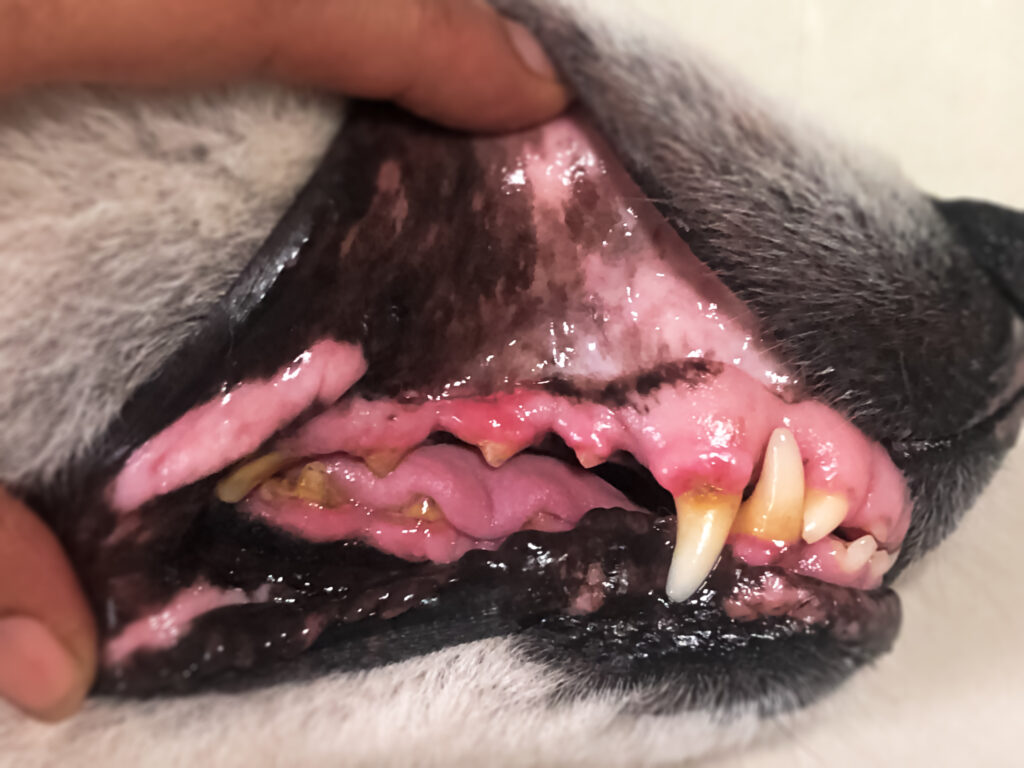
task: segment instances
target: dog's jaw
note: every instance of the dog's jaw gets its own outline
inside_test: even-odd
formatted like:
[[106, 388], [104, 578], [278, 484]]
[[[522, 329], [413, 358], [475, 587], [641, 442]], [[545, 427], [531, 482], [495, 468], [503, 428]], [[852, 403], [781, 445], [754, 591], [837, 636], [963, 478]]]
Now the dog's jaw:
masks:
[[[366, 690], [378, 691], [377, 685], [384, 686], [399, 685], [402, 692], [422, 695], [429, 691], [434, 694], [437, 688], [409, 687], [410, 679], [418, 681], [420, 674], [429, 682], [435, 679], [432, 672], [426, 670], [430, 662], [443, 662], [461, 659], [466, 662], [465, 667], [452, 661], [453, 678], [465, 682], [477, 679], [475, 675], [482, 675], [486, 680], [496, 674], [491, 666], [498, 657], [500, 644], [482, 643], [467, 648], [448, 651], [439, 658], [428, 658], [393, 668], [383, 675], [375, 674], [359, 685], [368, 684], [369, 690], [356, 686], [351, 678], [329, 678], [314, 685], [314, 689], [320, 691], [326, 699], [356, 697]], [[673, 727], [667, 727], [664, 719], [643, 717], [619, 719], [609, 732], [617, 735], [625, 748], [629, 738], [635, 737], [637, 746], [633, 755], [642, 753], [652, 756], [652, 763], [655, 755], [678, 756], [681, 751], [696, 755], [713, 744], [708, 741], [702, 741], [699, 734], [704, 733], [709, 721], [703, 715], [691, 714], [677, 717]], [[31, 457], [27, 458], [22, 454], [6, 453], [7, 457], [18, 455], [23, 460], [12, 461], [10, 473], [5, 476], [12, 479], [38, 478], [47, 468], [56, 466], [67, 457], [61, 453], [69, 443], [53, 441], [40, 450], [31, 450]], [[546, 744], [554, 748], [560, 738], [573, 733], [573, 723], [582, 722], [584, 714], [592, 715], [591, 725], [618, 710], [613, 706], [606, 708], [606, 702], [588, 702], [584, 701], [562, 711], [557, 724], [564, 726], [562, 731], [554, 735]], [[110, 408], [105, 411], [101, 408], [78, 421], [73, 421], [80, 431], [75, 437], [87, 438], [100, 432], [104, 421], [116, 411], [124, 393], [113, 393], [109, 399]], [[146, 712], [154, 718], [150, 721], [154, 732], [180, 717], [196, 717], [189, 713], [188, 703], [177, 703], [147, 708]], [[601, 758], [600, 741], [592, 739], [599, 728], [584, 732], [576, 731], [581, 734], [577, 740], [564, 739], [560, 746], [566, 750], [562, 754], [580, 755], [595, 754], [597, 758]], [[85, 729], [110, 727], [119, 716], [117, 707], [106, 704], [93, 705], [78, 727]], [[740, 740], [751, 733], [752, 722], [743, 715], [736, 715], [735, 721], [714, 737], [720, 747], [730, 740]], [[536, 686], [538, 678], [528, 674], [527, 679], [511, 678], [501, 675], [503, 683], [497, 689], [493, 701], [498, 702], [522, 693], [523, 685]], [[256, 696], [250, 710], [248, 703], [243, 708], [254, 723], [268, 723], [266, 717], [260, 708], [265, 705], [273, 708], [280, 701], [272, 691]], [[324, 727], [335, 727], [337, 719], [342, 713], [321, 705], [315, 713], [306, 712], [313, 722], [324, 723]], [[541, 732], [543, 727], [551, 727], [550, 723], [545, 725], [531, 720], [531, 713], [539, 706], [536, 699], [525, 696], [522, 713], [526, 722], [530, 723], [534, 733]], [[413, 743], [427, 751], [438, 737], [439, 731], [429, 729], [435, 722], [427, 718], [420, 733], [423, 741]], [[694, 737], [688, 746], [681, 749], [675, 726], [681, 721], [688, 721], [694, 725]], [[129, 226], [133, 228], [140, 237], [148, 241], [154, 241], [152, 227], [161, 223], [150, 220], [145, 222], [132, 222]], [[33, 422], [14, 420], [14, 424], [24, 423], [26, 440], [32, 436], [28, 429], [35, 430], [42, 424], [51, 423], [46, 415], [33, 414]], [[146, 365], [151, 367], [142, 367], [136, 381], [144, 379], [144, 373], [154, 369], [168, 350], [154, 350]], [[151, 279], [148, 264], [146, 269], [125, 277], [125, 285], [137, 285]], [[449, 709], [440, 708], [436, 710], [439, 718], [449, 714], [453, 718], [447, 722], [457, 721], [462, 711], [458, 703], [453, 701]], [[200, 311], [205, 301], [210, 301], [217, 291], [215, 287], [199, 294], [197, 305], [189, 311]], [[408, 710], [410, 718], [422, 710], [422, 700], [410, 695]], [[246, 248], [252, 246], [253, 240], [249, 238], [237, 242], [239, 261], [244, 260]], [[285, 200], [301, 174], [296, 174], [291, 189], [280, 191], [280, 197], [276, 198], [278, 206]], [[480, 722], [482, 727], [494, 722], [490, 717], [490, 711], [481, 707], [480, 712], [488, 716], [474, 722]], [[17, 433], [10, 433], [11, 447], [30, 445], [33, 443], [15, 439]], [[334, 120], [316, 117], [313, 121], [329, 127]], [[192, 731], [198, 744], [205, 739], [197, 724], [197, 730]], [[300, 698], [305, 695], [301, 692], [286, 691], [283, 695]], [[125, 750], [138, 749], [140, 745], [129, 742], [122, 745]], [[30, 366], [24, 366], [23, 376], [36, 376]], [[213, 708], [225, 703], [212, 698], [206, 701]], [[23, 736], [12, 736], [12, 743], [19, 738], [29, 739], [33, 736], [28, 732]], [[306, 161], [311, 164], [317, 153], [309, 151]], [[111, 261], [116, 255], [116, 249], [112, 249], [105, 257]], [[651, 743], [663, 746], [664, 752], [659, 754], [657, 746], [651, 749]], [[227, 703], [221, 713], [234, 708], [231, 703]], [[353, 718], [353, 726], [368, 722]], [[268, 212], [266, 221], [272, 221], [276, 214]], [[287, 721], [277, 721], [282, 728], [287, 727]], [[65, 374], [74, 366], [70, 365], [61, 372]], [[168, 329], [164, 328], [153, 335], [158, 336]], [[46, 385], [51, 387], [53, 380], [47, 378]], [[526, 731], [510, 731], [510, 736]], [[355, 730], [347, 730], [343, 733], [359, 733]], [[26, 377], [23, 381], [27, 384], [33, 383]], [[253, 117], [262, 110], [255, 108]], [[316, 113], [316, 109], [311, 107], [309, 114]], [[74, 404], [72, 399], [68, 399], [69, 407]], [[59, 735], [45, 738], [60, 739]], [[40, 311], [49, 311], [47, 307], [42, 307]], [[465, 673], [460, 676], [459, 671], [464, 669]], [[219, 279], [228, 279], [224, 274]], [[337, 744], [345, 743], [342, 738]], [[289, 135], [286, 129], [282, 134]], [[309, 146], [316, 144], [314, 139]], [[53, 425], [59, 420], [54, 418]], [[223, 286], [221, 282], [215, 286]], [[467, 754], [471, 747], [467, 746]], [[622, 727], [623, 722], [629, 723]]]

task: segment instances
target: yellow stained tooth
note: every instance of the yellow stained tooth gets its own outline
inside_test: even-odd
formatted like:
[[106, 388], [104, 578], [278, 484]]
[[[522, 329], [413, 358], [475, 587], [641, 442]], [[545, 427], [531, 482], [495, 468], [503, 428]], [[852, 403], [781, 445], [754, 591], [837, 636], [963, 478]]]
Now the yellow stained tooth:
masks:
[[844, 494], [829, 493], [815, 489], [807, 490], [803, 511], [803, 539], [808, 543], [815, 543], [834, 531], [842, 522], [845, 518], [848, 510], [848, 502]]
[[320, 462], [312, 462], [302, 467], [290, 490], [292, 496], [327, 507], [337, 506], [342, 500], [330, 477], [325, 465]]
[[328, 473], [326, 466], [320, 462], [310, 462], [290, 476], [275, 477], [266, 481], [261, 488], [261, 492], [267, 500], [298, 499], [329, 508], [340, 506], [345, 500]]
[[578, 449], [576, 452], [576, 456], [579, 463], [583, 468], [588, 469], [598, 466], [605, 461], [595, 453], [587, 450]]
[[677, 514], [677, 537], [666, 584], [666, 593], [670, 600], [677, 602], [685, 601], [699, 589], [718, 560], [740, 505], [741, 497], [737, 494], [727, 494], [715, 488], [707, 487], [681, 495], [675, 499]]
[[516, 455], [519, 451], [512, 443], [502, 443], [490, 441], [483, 441], [479, 444], [479, 448], [485, 460], [491, 467], [496, 468], [500, 467], [509, 459]]
[[378, 477], [382, 478], [388, 476], [399, 465], [406, 455], [406, 451], [398, 449], [388, 449], [374, 452], [365, 456], [363, 460], [367, 467]]
[[867, 565], [870, 559], [877, 551], [877, 543], [873, 536], [867, 534], [850, 543], [847, 547], [845, 557], [841, 565], [844, 570], [849, 573], [855, 573]]
[[733, 527], [733, 532], [752, 535], [761, 539], [792, 544], [800, 539], [803, 526], [803, 513], [805, 486], [802, 458], [793, 433], [786, 428], [776, 428], [770, 437], [760, 477], [751, 496], [742, 505]]
[[271, 452], [240, 466], [218, 482], [215, 491], [218, 498], [225, 503], [237, 503], [247, 496], [254, 488], [270, 478], [296, 459], [280, 452]]
[[430, 497], [424, 497], [403, 508], [402, 513], [404, 516], [429, 522], [434, 522], [443, 519], [443, 512], [437, 503]]

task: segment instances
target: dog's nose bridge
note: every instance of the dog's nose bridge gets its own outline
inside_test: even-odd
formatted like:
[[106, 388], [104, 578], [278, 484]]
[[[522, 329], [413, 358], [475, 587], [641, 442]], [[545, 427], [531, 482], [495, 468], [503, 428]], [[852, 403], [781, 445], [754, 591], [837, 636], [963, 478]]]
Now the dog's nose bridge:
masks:
[[1024, 319], [1024, 212], [981, 201], [969, 200], [938, 201], [937, 208], [976, 262], [988, 275], [999, 292], [1003, 294], [1018, 315]]

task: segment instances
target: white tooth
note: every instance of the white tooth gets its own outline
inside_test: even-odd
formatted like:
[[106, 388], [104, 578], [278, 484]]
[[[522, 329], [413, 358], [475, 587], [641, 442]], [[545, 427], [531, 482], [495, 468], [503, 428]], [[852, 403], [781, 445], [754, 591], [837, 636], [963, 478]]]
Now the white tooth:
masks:
[[682, 602], [692, 596], [703, 583], [719, 558], [740, 505], [741, 497], [736, 494], [726, 494], [714, 488], [707, 488], [683, 494], [675, 499], [677, 514], [677, 537], [666, 584], [666, 594], [673, 602]]
[[844, 494], [835, 494], [813, 489], [807, 490], [803, 511], [803, 539], [808, 543], [815, 543], [834, 531], [842, 522], [845, 518], [848, 510], [848, 502]]
[[868, 563], [870, 559], [877, 551], [877, 543], [873, 536], [866, 534], [847, 545], [846, 554], [842, 564], [843, 570], [849, 573], [854, 573], [861, 570]]
[[218, 498], [225, 503], [236, 503], [242, 500], [254, 488], [276, 474], [282, 469], [295, 460], [282, 452], [271, 452], [240, 466], [218, 482], [215, 491]]
[[788, 428], [777, 428], [772, 433], [766, 451], [761, 474], [751, 496], [742, 504], [733, 529], [735, 533], [749, 534], [764, 540], [777, 541], [792, 544], [799, 540], [802, 531], [805, 484], [802, 458], [794, 436]]
[[885, 574], [889, 571], [896, 560], [899, 553], [889, 553], [883, 550], [878, 550], [869, 558], [868, 563], [869, 571], [872, 582], [880, 584]]

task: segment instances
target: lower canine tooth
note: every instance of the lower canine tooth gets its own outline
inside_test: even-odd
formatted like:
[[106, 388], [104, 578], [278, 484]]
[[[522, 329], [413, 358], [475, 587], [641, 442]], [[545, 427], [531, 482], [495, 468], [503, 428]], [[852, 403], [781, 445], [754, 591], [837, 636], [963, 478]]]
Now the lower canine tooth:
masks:
[[748, 534], [764, 540], [777, 541], [792, 544], [799, 540], [802, 533], [805, 484], [802, 458], [794, 436], [788, 428], [776, 428], [770, 437], [760, 477], [751, 496], [742, 504], [733, 529], [735, 533]]
[[847, 548], [846, 555], [843, 565], [843, 569], [850, 573], [855, 573], [865, 566], [873, 555], [877, 552], [877, 543], [873, 536], [867, 534], [850, 543]]
[[518, 451], [514, 444], [489, 441], [483, 441], [478, 445], [485, 460], [491, 467], [496, 468], [500, 467], [509, 459], [516, 455]]
[[848, 502], [845, 496], [841, 494], [832, 494], [817, 490], [808, 490], [806, 496], [803, 512], [803, 539], [808, 543], [814, 543], [822, 539], [836, 529], [845, 518], [848, 510]]
[[740, 505], [741, 497], [736, 494], [727, 494], [710, 487], [685, 493], [675, 499], [678, 525], [676, 541], [666, 585], [666, 593], [669, 599], [675, 602], [685, 601], [699, 589], [718, 560]]
[[280, 452], [272, 452], [243, 464], [218, 482], [215, 491], [218, 498], [225, 503], [237, 503], [247, 496], [254, 488], [270, 478], [295, 460]]

